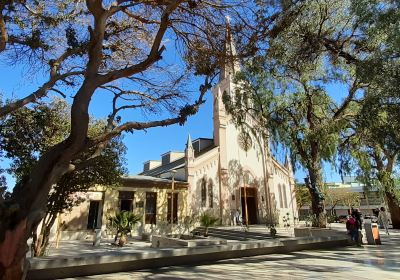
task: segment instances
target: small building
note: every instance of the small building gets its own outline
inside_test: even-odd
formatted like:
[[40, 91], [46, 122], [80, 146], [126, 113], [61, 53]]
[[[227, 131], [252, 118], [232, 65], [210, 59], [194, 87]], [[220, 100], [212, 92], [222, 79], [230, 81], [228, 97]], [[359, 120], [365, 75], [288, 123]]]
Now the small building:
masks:
[[[373, 215], [373, 211], [378, 208], [382, 206], [386, 207], [384, 198], [378, 190], [377, 187], [372, 186], [367, 188], [365, 185], [357, 181], [355, 177], [351, 176], [346, 176], [343, 178], [343, 182], [333, 182], [325, 184], [328, 189], [333, 192], [352, 194], [356, 195], [357, 199], [356, 201], [340, 201], [334, 206], [327, 203], [325, 205], [325, 209], [328, 211], [333, 208], [333, 215], [338, 216], [344, 215], [348, 215], [349, 209], [354, 208], [358, 208], [363, 215]], [[299, 217], [303, 218], [307, 216], [312, 213], [310, 206], [304, 204], [299, 210]]]
[[[107, 218], [119, 211], [131, 211], [137, 215], [141, 216], [142, 220], [137, 228], [137, 234], [150, 233], [158, 225], [159, 230], [169, 224], [173, 215], [174, 224], [178, 222], [178, 217], [182, 217], [186, 216], [187, 204], [186, 206], [188, 185], [187, 182], [174, 181], [174, 201], [171, 205], [171, 194], [172, 180], [158, 178], [147, 176], [133, 176], [121, 178], [121, 186], [116, 188], [110, 187], [99, 186], [95, 189], [86, 193], [75, 194], [85, 199], [85, 201], [72, 209], [73, 210], [62, 215], [61, 220], [66, 223], [62, 233], [62, 239], [84, 239], [91, 235], [94, 229], [102, 229], [103, 235], [109, 237], [112, 233], [107, 231]], [[175, 209], [171, 214], [171, 206]]]

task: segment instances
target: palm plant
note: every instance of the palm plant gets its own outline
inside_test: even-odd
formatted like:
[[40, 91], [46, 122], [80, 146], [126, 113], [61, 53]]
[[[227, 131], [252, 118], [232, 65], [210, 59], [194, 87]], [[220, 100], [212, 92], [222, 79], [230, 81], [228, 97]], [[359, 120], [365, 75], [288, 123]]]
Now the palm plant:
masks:
[[203, 213], [200, 217], [200, 221], [201, 225], [205, 228], [204, 236], [208, 236], [208, 231], [209, 227], [215, 225], [216, 223], [219, 219], [207, 213]]
[[118, 245], [122, 247], [126, 242], [126, 238], [127, 234], [131, 232], [131, 231], [134, 227], [141, 219], [141, 217], [132, 213], [133, 212], [123, 211], [122, 211], [117, 213], [113, 216], [109, 216], [107, 220], [108, 220], [108, 227], [111, 229], [116, 231], [115, 242], [117, 241], [119, 235], [120, 235], [120, 239], [119, 240]]

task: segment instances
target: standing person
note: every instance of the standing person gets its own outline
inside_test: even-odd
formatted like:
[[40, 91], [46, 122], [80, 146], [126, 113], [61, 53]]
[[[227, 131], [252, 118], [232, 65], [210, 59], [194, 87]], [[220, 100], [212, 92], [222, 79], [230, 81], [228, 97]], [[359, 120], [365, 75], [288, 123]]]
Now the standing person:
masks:
[[358, 223], [355, 217], [355, 215], [353, 212], [352, 216], [349, 217], [346, 223], [346, 228], [348, 231], [348, 233], [351, 237], [352, 241], [358, 245], [358, 246], [362, 246], [361, 245], [359, 242], [359, 234], [358, 227], [359, 229]]
[[241, 223], [241, 217], [239, 209], [237, 209], [235, 213], [235, 221], [236, 225], [240, 225]]
[[362, 226], [361, 213], [358, 208], [352, 211], [355, 211], [353, 212], [356, 220], [357, 221], [358, 229], [361, 230], [362, 230]]
[[389, 221], [386, 211], [384, 207], [381, 207], [380, 210], [378, 217], [378, 221], [385, 229], [388, 236], [389, 234], [388, 228], [389, 224], [388, 220]]

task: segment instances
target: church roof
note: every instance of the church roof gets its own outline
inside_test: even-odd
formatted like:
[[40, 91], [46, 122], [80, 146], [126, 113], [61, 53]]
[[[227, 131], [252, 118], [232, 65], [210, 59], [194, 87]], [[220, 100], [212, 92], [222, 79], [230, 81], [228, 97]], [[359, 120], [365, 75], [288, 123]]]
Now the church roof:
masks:
[[[172, 180], [171, 179], [167, 179], [149, 176], [143, 175], [133, 175], [135, 176], [131, 176], [123, 177], [121, 179], [121, 183], [125, 186], [130, 186], [132, 185], [136, 187], [140, 186], [141, 187], [152, 187], [171, 188], [172, 184]], [[177, 188], [187, 188], [188, 184], [189, 183], [182, 181], [176, 180], [175, 179], [174, 184]]]
[[167, 164], [162, 165], [147, 171], [143, 171], [142, 173], [139, 173], [139, 175], [153, 176], [157, 176], [161, 174], [165, 173], [171, 170], [175, 170], [181, 168], [183, 168], [185, 165], [185, 158], [183, 157], [181, 158], [180, 158]]

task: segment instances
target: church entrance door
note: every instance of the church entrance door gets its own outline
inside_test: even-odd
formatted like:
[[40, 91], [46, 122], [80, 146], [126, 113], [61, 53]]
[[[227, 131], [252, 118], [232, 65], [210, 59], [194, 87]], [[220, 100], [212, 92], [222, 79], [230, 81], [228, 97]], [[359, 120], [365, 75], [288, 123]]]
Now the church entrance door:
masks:
[[[249, 224], [256, 224], [258, 223], [257, 214], [257, 189], [253, 187], [245, 187], [247, 188], [242, 187], [241, 190], [241, 198], [242, 216], [244, 220], [246, 217], [246, 211], [245, 209], [246, 205], [245, 198], [246, 196]], [[245, 192], [246, 190], [246, 194], [245, 196]]]

